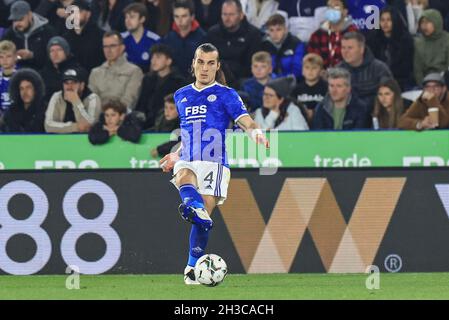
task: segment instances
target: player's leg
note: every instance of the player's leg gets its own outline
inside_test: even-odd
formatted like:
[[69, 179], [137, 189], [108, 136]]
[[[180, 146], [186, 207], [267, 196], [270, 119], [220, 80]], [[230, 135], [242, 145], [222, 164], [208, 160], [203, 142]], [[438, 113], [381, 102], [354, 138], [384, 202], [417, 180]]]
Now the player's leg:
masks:
[[178, 187], [182, 202], [179, 208], [181, 216], [186, 220], [203, 229], [208, 230], [212, 228], [213, 223], [206, 210], [203, 198], [199, 193], [197, 189], [197, 178], [195, 173], [191, 170], [186, 168], [183, 168], [176, 172], [175, 178], [176, 184]]
[[[205, 229], [196, 224], [192, 224], [189, 241], [189, 256], [187, 265], [184, 271], [184, 280], [186, 284], [198, 284], [195, 278], [194, 271], [194, 267], [197, 261], [201, 256], [205, 254], [205, 249], [206, 249], [209, 237], [210, 229]], [[218, 198], [208, 195], [202, 195], [203, 201], [207, 212], [211, 214], [213, 210], [218, 202]]]

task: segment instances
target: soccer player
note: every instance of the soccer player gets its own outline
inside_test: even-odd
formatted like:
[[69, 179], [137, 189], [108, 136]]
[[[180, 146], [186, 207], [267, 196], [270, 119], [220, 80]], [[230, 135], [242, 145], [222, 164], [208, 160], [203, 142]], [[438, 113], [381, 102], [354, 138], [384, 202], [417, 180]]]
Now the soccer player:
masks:
[[213, 222], [210, 216], [215, 206], [223, 203], [227, 195], [227, 190], [230, 178], [230, 172], [225, 147], [225, 132], [231, 119], [251, 136], [254, 141], [269, 147], [269, 143], [262, 131], [249, 115], [244, 104], [235, 90], [224, 85], [224, 77], [220, 67], [219, 51], [210, 42], [201, 45], [196, 49], [192, 64], [192, 68], [195, 78], [195, 82], [176, 91], [174, 98], [180, 119], [181, 135], [181, 146], [178, 150], [163, 157], [160, 162], [164, 172], [168, 172], [173, 169], [173, 177], [172, 182], [178, 188], [182, 201], [179, 207], [179, 212], [184, 220], [192, 223], [190, 238], [189, 257], [187, 265], [184, 271], [184, 283], [189, 284], [200, 284], [195, 280], [194, 269], [196, 261], [205, 253], [210, 231], [213, 226]]

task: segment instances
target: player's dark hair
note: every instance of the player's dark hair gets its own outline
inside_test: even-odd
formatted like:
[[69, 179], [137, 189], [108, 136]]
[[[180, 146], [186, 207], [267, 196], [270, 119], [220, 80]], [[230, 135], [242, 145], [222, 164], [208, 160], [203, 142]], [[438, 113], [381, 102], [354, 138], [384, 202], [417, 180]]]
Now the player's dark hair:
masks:
[[[218, 49], [212, 44], [210, 43], [205, 43], [201, 45], [200, 45], [195, 52], [194, 60], [195, 58], [196, 60], [196, 53], [199, 49], [200, 50], [205, 53], [216, 52], [217, 52], [217, 62], [220, 63], [220, 58]], [[224, 73], [221, 68], [219, 68], [216, 73], [215, 80], [219, 83], [223, 85], [227, 85], [226, 80]], [[193, 77], [195, 77], [193, 67], [192, 69], [192, 73]]]

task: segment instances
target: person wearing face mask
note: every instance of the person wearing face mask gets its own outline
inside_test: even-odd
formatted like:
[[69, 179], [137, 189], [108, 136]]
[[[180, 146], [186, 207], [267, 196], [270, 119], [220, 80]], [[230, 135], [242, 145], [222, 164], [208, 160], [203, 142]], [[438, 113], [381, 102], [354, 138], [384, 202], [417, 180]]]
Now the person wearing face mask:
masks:
[[344, 0], [328, 0], [327, 4], [328, 6], [325, 16], [326, 16], [326, 20], [317, 31], [314, 32], [311, 37], [307, 49], [308, 53], [315, 53], [321, 56], [324, 61], [324, 68], [332, 67], [335, 66], [342, 61], [341, 48], [341, 41], [342, 37], [345, 33], [358, 30], [356, 26], [352, 21], [352, 18], [348, 14], [347, 2]]
[[327, 0], [279, 0], [279, 5], [278, 10], [286, 13], [288, 17], [288, 24], [290, 33], [304, 42], [308, 42], [312, 33], [320, 27], [320, 25], [324, 20], [324, 14], [326, 7]]

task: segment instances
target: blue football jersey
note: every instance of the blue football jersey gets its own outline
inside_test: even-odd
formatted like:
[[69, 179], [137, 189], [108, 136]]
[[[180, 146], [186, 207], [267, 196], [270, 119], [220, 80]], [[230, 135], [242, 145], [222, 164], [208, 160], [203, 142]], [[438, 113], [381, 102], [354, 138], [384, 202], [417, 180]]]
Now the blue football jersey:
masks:
[[180, 89], [174, 95], [175, 103], [179, 114], [180, 122], [182, 147], [180, 160], [189, 161], [196, 161], [194, 160], [217, 162], [229, 168], [227, 157], [225, 144], [226, 130], [231, 120], [236, 121], [243, 116], [248, 115], [247, 110], [242, 100], [234, 89], [227, 87], [216, 82], [204, 88], [198, 90], [193, 83]]
[[11, 102], [8, 90], [9, 88], [9, 83], [12, 75], [7, 77], [3, 75], [3, 71], [0, 67], [0, 115], [5, 113], [7, 109], [9, 109]]
[[130, 32], [125, 32], [121, 34], [126, 48], [126, 53], [128, 61], [137, 65], [145, 69], [148, 69], [150, 62], [150, 50], [153, 45], [160, 42], [160, 37], [156, 34], [146, 29], [145, 28], [144, 34], [138, 44]]

